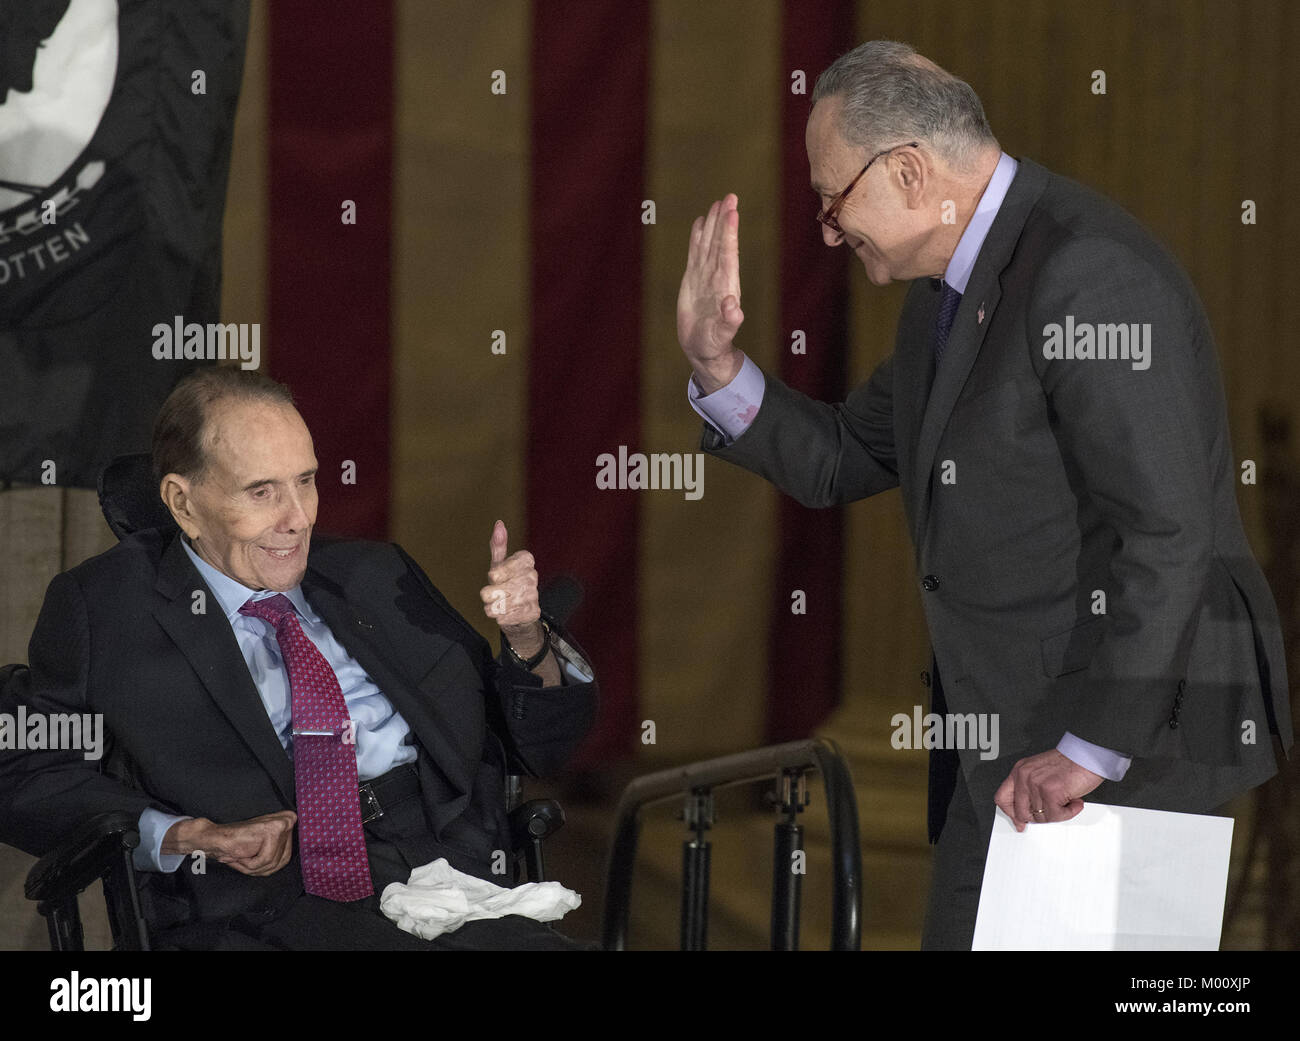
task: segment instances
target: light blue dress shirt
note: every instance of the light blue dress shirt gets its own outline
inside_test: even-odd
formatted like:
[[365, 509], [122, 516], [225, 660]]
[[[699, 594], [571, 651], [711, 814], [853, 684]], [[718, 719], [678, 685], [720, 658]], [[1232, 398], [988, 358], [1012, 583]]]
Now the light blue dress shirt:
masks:
[[[697, 413], [730, 444], [742, 435], [753, 421], [762, 402], [765, 386], [762, 370], [746, 356], [740, 371], [729, 384], [708, 395], [702, 395], [693, 375], [688, 381], [688, 400]], [[1018, 165], [1010, 155], [1001, 153], [998, 163], [945, 270], [944, 281], [960, 293], [964, 293], [982, 245], [1013, 181]], [[1057, 746], [1058, 751], [1074, 762], [1112, 781], [1121, 780], [1131, 763], [1131, 758], [1081, 739], [1067, 732]]]

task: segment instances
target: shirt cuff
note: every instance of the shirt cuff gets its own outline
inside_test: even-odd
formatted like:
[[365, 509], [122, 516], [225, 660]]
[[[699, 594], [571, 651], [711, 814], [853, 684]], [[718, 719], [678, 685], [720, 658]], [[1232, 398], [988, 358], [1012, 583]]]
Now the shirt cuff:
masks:
[[1058, 744], [1057, 750], [1073, 762], [1111, 781], [1121, 781], [1131, 764], [1132, 758], [1103, 747], [1090, 743], [1067, 732]]
[[688, 400], [697, 413], [716, 430], [728, 445], [739, 438], [749, 427], [756, 416], [764, 395], [765, 382], [762, 370], [746, 355], [740, 371], [726, 386], [704, 396], [693, 374], [688, 380]]
[[142, 812], [138, 825], [140, 843], [133, 852], [133, 863], [137, 870], [149, 870], [170, 873], [175, 872], [185, 860], [185, 854], [163, 854], [160, 848], [168, 830], [176, 823], [194, 818], [168, 814], [150, 807]]
[[591, 683], [595, 675], [589, 672], [584, 673], [578, 665], [567, 661], [563, 661], [563, 671], [562, 678], [564, 681], [564, 685]]
[[594, 673], [587, 661], [558, 631], [552, 630], [551, 648], [561, 667], [561, 679], [563, 685], [592, 683], [594, 679]]

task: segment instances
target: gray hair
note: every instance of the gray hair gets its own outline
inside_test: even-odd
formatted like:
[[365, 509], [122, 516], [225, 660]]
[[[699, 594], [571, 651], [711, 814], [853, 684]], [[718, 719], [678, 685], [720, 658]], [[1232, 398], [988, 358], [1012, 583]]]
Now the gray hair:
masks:
[[966, 83], [925, 58], [905, 43], [887, 40], [868, 41], [841, 56], [819, 76], [814, 88], [812, 102], [839, 95], [844, 101], [838, 129], [846, 141], [874, 152], [914, 140], [925, 142], [953, 167], [964, 170], [977, 153], [997, 143], [976, 92]]

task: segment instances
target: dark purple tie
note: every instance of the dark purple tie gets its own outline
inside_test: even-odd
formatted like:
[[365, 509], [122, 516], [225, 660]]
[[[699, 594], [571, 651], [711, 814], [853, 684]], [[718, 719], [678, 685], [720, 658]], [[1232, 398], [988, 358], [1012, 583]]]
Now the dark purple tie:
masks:
[[331, 900], [343, 902], [361, 900], [373, 893], [360, 810], [355, 743], [344, 740], [350, 719], [336, 674], [323, 655], [301, 629], [290, 599], [280, 593], [261, 600], [251, 599], [239, 609], [242, 614], [261, 619], [273, 627], [288, 674], [291, 694], [297, 823], [301, 867], [306, 892]]
[[936, 319], [933, 340], [933, 346], [936, 365], [940, 362], [945, 349], [954, 319], [963, 295], [944, 281]]

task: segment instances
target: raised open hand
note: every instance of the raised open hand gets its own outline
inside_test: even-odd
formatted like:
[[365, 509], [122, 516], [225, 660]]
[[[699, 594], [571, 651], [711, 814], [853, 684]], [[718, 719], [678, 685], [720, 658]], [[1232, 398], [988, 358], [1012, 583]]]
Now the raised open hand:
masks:
[[740, 303], [741, 293], [739, 271], [738, 240], [739, 217], [737, 195], [730, 194], [713, 203], [706, 216], [696, 218], [692, 225], [687, 265], [679, 291], [677, 306], [677, 326], [679, 341], [702, 389], [707, 394], [730, 382], [743, 365], [743, 356], [735, 347], [733, 341], [744, 319]]

